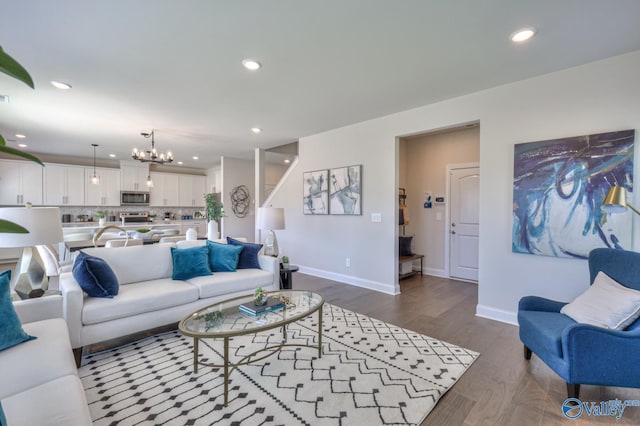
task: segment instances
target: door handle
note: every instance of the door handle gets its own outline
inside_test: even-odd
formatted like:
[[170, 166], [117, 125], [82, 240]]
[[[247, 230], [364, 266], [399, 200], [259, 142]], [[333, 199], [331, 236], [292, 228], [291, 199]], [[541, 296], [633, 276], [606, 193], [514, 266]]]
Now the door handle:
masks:
[[451, 226], [454, 227], [457, 225], [454, 223], [452, 223]]
[[457, 233], [453, 230], [451, 230], [451, 234], [455, 235]]

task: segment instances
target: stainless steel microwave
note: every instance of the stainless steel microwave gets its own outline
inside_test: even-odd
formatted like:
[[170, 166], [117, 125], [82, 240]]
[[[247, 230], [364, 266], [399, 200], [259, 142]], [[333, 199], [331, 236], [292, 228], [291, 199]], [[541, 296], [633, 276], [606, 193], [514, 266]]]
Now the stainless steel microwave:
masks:
[[148, 206], [150, 202], [150, 196], [149, 192], [129, 191], [121, 191], [120, 200], [120, 206]]

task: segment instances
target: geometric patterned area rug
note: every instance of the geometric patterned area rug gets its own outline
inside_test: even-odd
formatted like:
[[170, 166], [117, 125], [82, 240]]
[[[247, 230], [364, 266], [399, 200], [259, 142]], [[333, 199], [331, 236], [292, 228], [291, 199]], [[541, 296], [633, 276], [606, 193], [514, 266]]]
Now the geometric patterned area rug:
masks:
[[[442, 396], [456, 382], [477, 357], [478, 353], [325, 303], [323, 314], [323, 356], [317, 359], [317, 349], [285, 347], [279, 352], [254, 364], [240, 367], [230, 374], [228, 407], [223, 406], [223, 377], [221, 369], [200, 366], [197, 374], [193, 373], [192, 339], [181, 335], [177, 330], [147, 338], [127, 345], [87, 356], [80, 371], [94, 425], [345, 425], [420, 424]], [[263, 333], [235, 338], [230, 342], [230, 354], [240, 356], [281, 340], [281, 331], [274, 329]], [[317, 340], [317, 313], [304, 319], [288, 325], [288, 341], [306, 344]], [[221, 363], [222, 340], [201, 339], [199, 355], [214, 363]]]

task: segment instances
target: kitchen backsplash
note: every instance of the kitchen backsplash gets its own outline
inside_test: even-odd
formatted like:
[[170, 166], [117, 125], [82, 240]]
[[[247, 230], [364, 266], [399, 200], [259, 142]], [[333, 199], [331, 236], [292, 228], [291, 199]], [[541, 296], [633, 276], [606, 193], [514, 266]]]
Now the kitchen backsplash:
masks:
[[98, 218], [94, 215], [98, 211], [107, 211], [107, 216], [116, 216], [116, 221], [120, 221], [119, 214], [122, 212], [147, 212], [151, 215], [156, 214], [154, 221], [163, 221], [166, 212], [171, 213], [171, 219], [179, 220], [186, 216], [194, 219], [198, 219], [196, 212], [202, 212], [203, 218], [207, 218], [204, 210], [198, 210], [191, 208], [172, 208], [168, 207], [164, 208], [150, 207], [89, 207], [85, 206], [73, 207], [63, 207], [59, 207], [62, 215], [67, 214], [71, 216], [73, 222], [98, 221]]

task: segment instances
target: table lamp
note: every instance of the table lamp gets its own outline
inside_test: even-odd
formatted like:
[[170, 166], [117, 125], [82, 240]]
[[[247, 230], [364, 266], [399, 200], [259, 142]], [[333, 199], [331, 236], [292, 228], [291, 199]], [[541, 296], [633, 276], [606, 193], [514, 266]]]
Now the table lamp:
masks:
[[0, 247], [7, 248], [23, 248], [22, 254], [13, 274], [11, 286], [22, 298], [38, 297], [44, 294], [48, 287], [48, 281], [43, 262], [34, 245], [57, 244], [63, 240], [60, 210], [56, 207], [14, 207], [12, 208], [0, 208], [0, 218], [13, 222], [27, 229], [29, 233], [0, 233]]
[[268, 256], [278, 257], [279, 251], [277, 239], [274, 230], [285, 229], [284, 208], [262, 207], [264, 208], [259, 208], [259, 214], [258, 227], [262, 230], [268, 230], [268, 233], [265, 239], [265, 245], [264, 254]]

